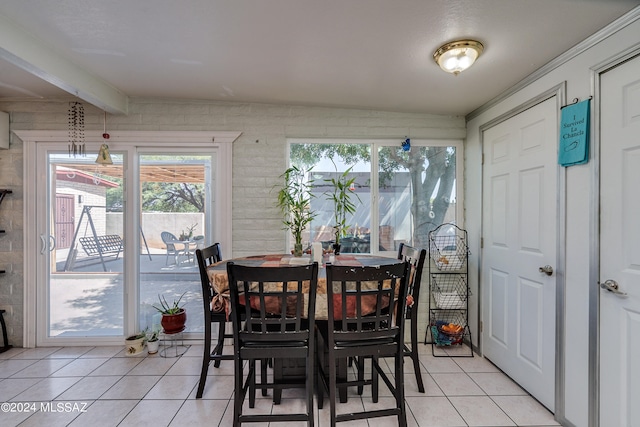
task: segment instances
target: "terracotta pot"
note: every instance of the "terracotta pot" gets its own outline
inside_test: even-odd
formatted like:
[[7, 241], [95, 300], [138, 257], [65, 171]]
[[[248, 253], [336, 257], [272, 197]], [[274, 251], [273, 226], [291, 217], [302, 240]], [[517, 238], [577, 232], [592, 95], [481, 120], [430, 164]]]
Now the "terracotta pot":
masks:
[[186, 312], [183, 308], [179, 313], [171, 315], [164, 314], [162, 315], [161, 324], [164, 330], [164, 334], [173, 334], [181, 332], [185, 329], [186, 317]]

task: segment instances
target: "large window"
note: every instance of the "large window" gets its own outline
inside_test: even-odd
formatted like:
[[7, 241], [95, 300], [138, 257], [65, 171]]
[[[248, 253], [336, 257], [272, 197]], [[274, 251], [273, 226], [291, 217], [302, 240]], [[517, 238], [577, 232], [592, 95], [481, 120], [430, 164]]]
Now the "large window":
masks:
[[409, 147], [400, 140], [337, 140], [291, 139], [289, 143], [290, 164], [304, 171], [313, 188], [311, 207], [316, 215], [303, 239], [303, 244], [319, 241], [328, 249], [335, 240], [335, 221], [333, 204], [331, 200], [332, 182], [347, 172], [347, 182], [352, 181], [349, 191], [356, 206], [355, 212], [347, 216], [347, 226], [341, 240], [341, 253], [364, 253], [397, 252], [399, 244], [403, 242], [418, 247], [428, 247], [428, 233], [439, 225], [448, 222], [460, 224], [462, 210], [457, 196], [461, 173], [456, 166], [456, 160], [462, 149], [461, 141], [442, 141], [410, 140]]

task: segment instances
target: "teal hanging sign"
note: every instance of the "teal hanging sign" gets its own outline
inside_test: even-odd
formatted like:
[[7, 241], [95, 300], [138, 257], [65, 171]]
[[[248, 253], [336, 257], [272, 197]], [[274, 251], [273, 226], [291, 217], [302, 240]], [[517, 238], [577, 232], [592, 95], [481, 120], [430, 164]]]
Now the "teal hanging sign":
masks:
[[559, 164], [566, 167], [576, 165], [587, 163], [589, 156], [589, 124], [590, 99], [566, 106], [561, 110], [560, 137], [558, 159]]

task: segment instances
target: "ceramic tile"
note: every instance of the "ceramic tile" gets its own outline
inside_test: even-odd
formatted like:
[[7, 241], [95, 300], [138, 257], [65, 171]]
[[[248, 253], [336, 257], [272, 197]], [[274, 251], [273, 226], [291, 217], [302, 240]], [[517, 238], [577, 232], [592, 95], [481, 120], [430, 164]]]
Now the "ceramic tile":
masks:
[[467, 427], [466, 423], [461, 417], [450, 402], [446, 397], [406, 397], [407, 407], [417, 422], [418, 426], [423, 427]]
[[87, 409], [86, 412], [79, 415], [69, 426], [72, 427], [84, 427], [88, 426], [95, 427], [113, 427], [119, 425], [124, 418], [137, 404], [138, 400], [102, 400], [93, 402]]
[[463, 372], [461, 368], [450, 358], [446, 357], [441, 357], [425, 356], [420, 358], [421, 363], [429, 373], [450, 373]]
[[[84, 376], [88, 375], [110, 359], [104, 358], [81, 358], [79, 359], [73, 359], [67, 364], [50, 375], [56, 377]], [[63, 360], [70, 360], [68, 359], [60, 359]]]
[[217, 426], [221, 421], [224, 413], [229, 403], [227, 399], [219, 400], [214, 400], [199, 399], [195, 400], [186, 400], [171, 423], [169, 427], [198, 426], [205, 426], [203, 425]]
[[47, 356], [49, 358], [74, 358], [79, 357], [92, 350], [96, 347], [63, 347]]
[[457, 364], [466, 372], [500, 372], [499, 369], [488, 360], [480, 356], [474, 356], [476, 357], [466, 358], [461, 357], [452, 359]]
[[198, 377], [194, 376], [165, 376], [160, 379], [143, 399], [186, 399], [198, 384]]
[[13, 357], [13, 359], [41, 359], [47, 357], [61, 349], [58, 347], [41, 347], [37, 348], [32, 348], [26, 349], [22, 352]]
[[97, 399], [101, 396], [122, 378], [118, 376], [103, 376], [101, 377], [85, 377], [81, 379], [58, 397], [57, 400], [73, 400], [84, 401]]
[[462, 396], [460, 397], [449, 397], [450, 402], [467, 423], [470, 426], [484, 426], [488, 427], [509, 426], [514, 426], [516, 425], [488, 396]]
[[128, 374], [131, 375], [163, 375], [176, 363], [176, 359], [172, 359], [159, 357], [149, 357], [144, 359], [131, 370]]
[[119, 376], [124, 375], [130, 372], [133, 368], [143, 360], [138, 358], [113, 357], [104, 363], [88, 375], [94, 376], [117, 375]]
[[[201, 370], [202, 360], [201, 359], [181, 357], [177, 359], [166, 373], [166, 375], [200, 375]], [[214, 368], [212, 363], [209, 367], [208, 375], [210, 375], [214, 372], [220, 371], [218, 369]], [[226, 361], [232, 363], [226, 363], [231, 366], [231, 372], [227, 375], [233, 375], [233, 365], [232, 361]]]
[[96, 347], [88, 351], [79, 357], [100, 357], [98, 358], [107, 357], [111, 357], [115, 356], [122, 351], [123, 347], [121, 346], [106, 346], [102, 347]]
[[27, 367], [37, 362], [37, 360], [31, 360], [12, 359], [0, 361], [0, 378], [8, 378], [12, 376], [21, 371]]
[[491, 397], [506, 414], [519, 426], [539, 426], [560, 425], [553, 419], [553, 415], [546, 408], [533, 398], [529, 396], [493, 396]]
[[12, 398], [26, 390], [42, 380], [43, 379], [37, 378], [8, 378], [0, 381], [0, 402], [5, 402], [11, 400]]
[[82, 378], [79, 377], [65, 377], [61, 378], [45, 378], [23, 392], [14, 397], [12, 401], [32, 402], [33, 401], [49, 401], [53, 400], [72, 386]]
[[481, 395], [485, 395], [482, 389], [465, 373], [443, 373], [441, 374], [432, 374], [433, 379], [447, 396], [458, 396]]
[[422, 373], [422, 379], [425, 392], [421, 394], [418, 390], [416, 379], [414, 374], [409, 374], [405, 375], [405, 396], [414, 396], [418, 397], [423, 396], [443, 396], [445, 395], [433, 379], [430, 374], [426, 373]]
[[496, 372], [494, 373], [467, 373], [477, 385], [478, 384], [488, 395], [527, 395], [528, 393], [512, 380], [500, 372]]
[[158, 376], [124, 376], [106, 392], [99, 399], [142, 399], [157, 382], [161, 378]]
[[[123, 346], [32, 349], [13, 349], [0, 356], [0, 401], [87, 404], [86, 413], [56, 413], [52, 412], [0, 414], [1, 427], [40, 425], [54, 426], [61, 425], [100, 427], [135, 424], [149, 425], [213, 425], [226, 426], [232, 424], [232, 399], [234, 382], [232, 361], [223, 361], [220, 368], [209, 367], [203, 400], [195, 398], [201, 365], [203, 346], [191, 345], [185, 355], [175, 358], [163, 358], [145, 353], [131, 357], [124, 355]], [[425, 393], [418, 392], [411, 361], [405, 358], [405, 385], [408, 427], [459, 426], [537, 426], [558, 425], [553, 419], [553, 415], [487, 360], [477, 356], [472, 358], [450, 357], [432, 357], [430, 345], [418, 346]], [[370, 386], [359, 396], [355, 387], [348, 389], [348, 403], [337, 403], [338, 413], [360, 411], [363, 407], [377, 408], [393, 401], [386, 386], [380, 382], [379, 404], [372, 404]], [[270, 412], [293, 412], [304, 408], [304, 389], [284, 390], [282, 404], [273, 405], [271, 390], [267, 397], [257, 396], [257, 408]], [[369, 421], [363, 420], [347, 423], [348, 427], [369, 426], [382, 427], [398, 425], [394, 417], [387, 417]], [[316, 426], [329, 426], [329, 403], [326, 395], [323, 410], [314, 409]], [[277, 427], [296, 427], [298, 423], [256, 423], [252, 426]], [[380, 360], [384, 372], [392, 373], [392, 360]], [[368, 361], [364, 376], [370, 378], [370, 365]], [[355, 378], [355, 367], [350, 367], [349, 378]], [[435, 349], [444, 353], [445, 349]]]
[[76, 418], [80, 415], [83, 405], [78, 405], [70, 404], [69, 409], [65, 409], [64, 403], [60, 402], [60, 404], [64, 406], [58, 407], [56, 402], [42, 402], [45, 406], [40, 409], [43, 409], [35, 413], [23, 422], [19, 427], [39, 427], [43, 426], [52, 427], [66, 427]]
[[152, 426], [168, 426], [176, 415], [183, 403], [183, 400], [144, 400], [139, 402], [123, 420], [120, 425], [127, 426]]
[[12, 377], [19, 378], [42, 378], [47, 377], [71, 362], [74, 359], [41, 359], [26, 368], [14, 374]]

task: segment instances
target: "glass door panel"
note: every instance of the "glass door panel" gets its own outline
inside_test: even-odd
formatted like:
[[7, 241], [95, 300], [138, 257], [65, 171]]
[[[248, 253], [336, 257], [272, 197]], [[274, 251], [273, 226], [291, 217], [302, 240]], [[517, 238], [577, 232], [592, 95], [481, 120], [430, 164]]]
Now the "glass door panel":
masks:
[[170, 306], [178, 299], [187, 312], [186, 332], [204, 332], [200, 278], [194, 251], [216, 241], [212, 231], [214, 194], [213, 189], [215, 154], [193, 153], [184, 154], [156, 152], [139, 154], [140, 212], [139, 299], [139, 322], [142, 329], [159, 330], [161, 315], [154, 307], [160, 305], [159, 297], [164, 298]]
[[48, 177], [48, 210], [49, 236], [42, 236], [43, 250], [49, 254], [48, 287], [46, 291], [47, 337], [71, 338], [76, 337], [111, 337], [123, 335], [123, 261], [126, 255], [124, 242], [123, 221], [123, 211], [113, 212], [108, 207], [110, 198], [115, 194], [122, 194], [124, 185], [123, 174], [123, 156], [112, 153], [113, 165], [97, 165], [94, 161], [97, 155], [97, 152], [71, 158], [68, 153], [47, 153]]

